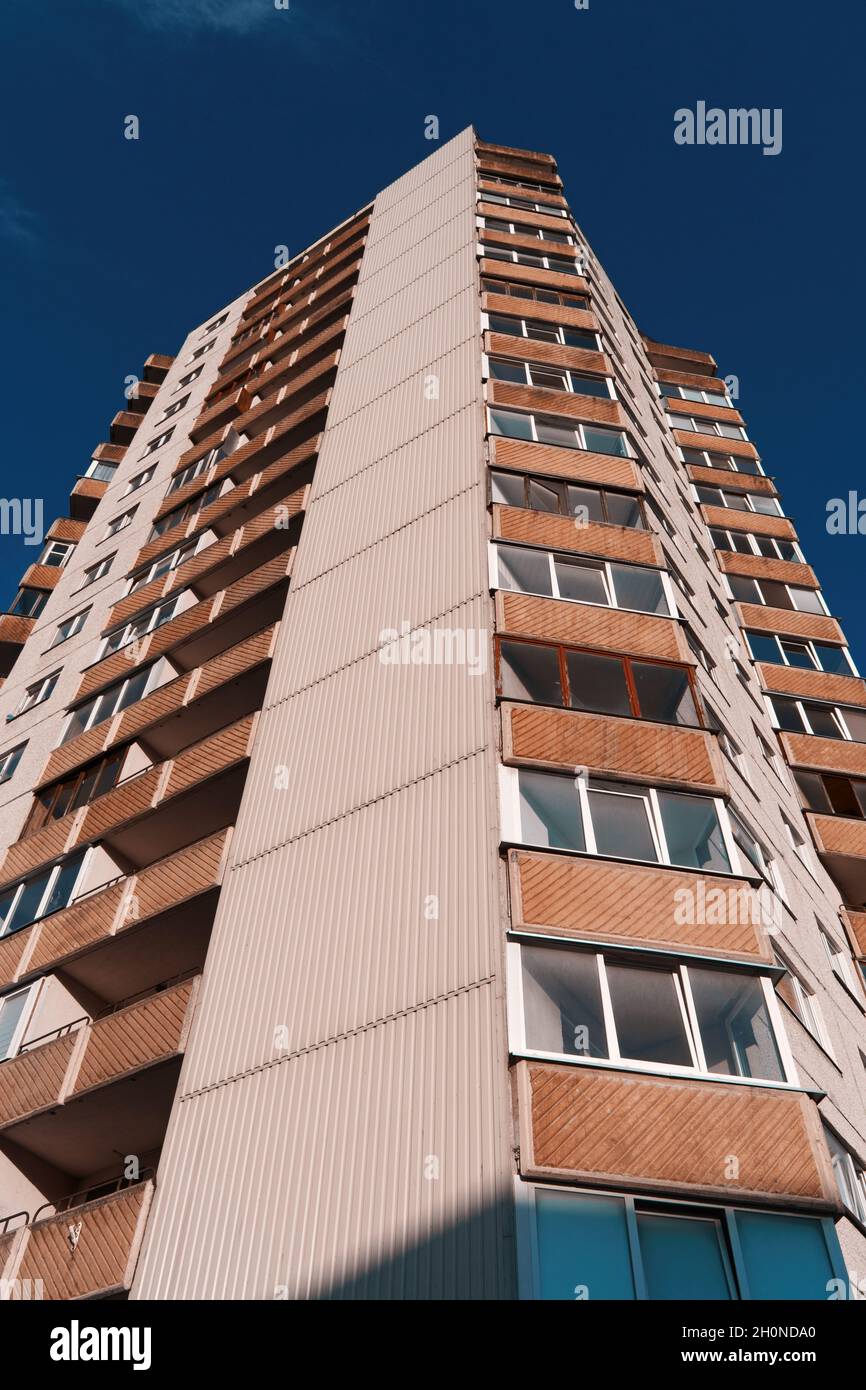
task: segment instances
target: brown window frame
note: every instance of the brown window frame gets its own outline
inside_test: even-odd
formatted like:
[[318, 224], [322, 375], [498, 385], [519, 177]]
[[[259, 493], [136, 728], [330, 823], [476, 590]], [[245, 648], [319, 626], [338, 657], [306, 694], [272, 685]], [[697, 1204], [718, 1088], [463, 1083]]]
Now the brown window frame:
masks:
[[[19, 838], [24, 838], [42, 829], [54, 819], [52, 812], [62, 792], [71, 788], [69, 799], [70, 809], [81, 784], [94, 773], [97, 781], [106, 767], [114, 762], [118, 762], [118, 773], [122, 768], [126, 750], [115, 749], [94, 762], [88, 763], [74, 774], [51, 785], [35, 796], [29, 813]], [[87, 805], [114, 788], [120, 783], [118, 777], [111, 786], [104, 789], [82, 805]], [[51, 792], [51, 800], [46, 802], [41, 799], [47, 792]], [[66, 810], [62, 815], [71, 814], [71, 810]]]
[[[501, 294], [518, 299], [528, 299], [538, 303], [553, 303], [561, 307], [580, 310], [582, 312], [590, 312], [590, 294], [579, 292], [569, 295], [568, 291], [549, 290], [545, 287], [502, 280], [485, 273], [481, 278], [481, 287], [483, 292]], [[586, 300], [585, 304], [574, 304], [567, 301], [576, 298]], [[541, 290], [545, 298], [539, 298], [536, 291]], [[495, 289], [490, 287], [490, 280], [496, 285]]]
[[[598, 493], [605, 518], [603, 522], [592, 522], [593, 525], [610, 525], [622, 529], [650, 532], [644, 500], [640, 494], [631, 493], [624, 489], [604, 488], [597, 484], [581, 482], [572, 478], [561, 478], [549, 475], [526, 473], [497, 466], [491, 468], [490, 505], [506, 506], [511, 504], [493, 501], [493, 475], [498, 472], [523, 480], [524, 509], [534, 511], [541, 515], [556, 515], [573, 519], [572, 513], [565, 506], [565, 493], [559, 496], [560, 509], [554, 513], [530, 506], [528, 499], [531, 482], [554, 489], [559, 488], [566, 489], [569, 485]], [[628, 497], [637, 502], [644, 527], [624, 527], [622, 523], [609, 520], [606, 498], [608, 494]]]
[[[629, 717], [643, 721], [632, 665], [633, 661], [675, 670], [686, 675], [698, 720], [698, 726], [678, 724], [669, 727], [700, 728], [707, 731], [709, 727], [699, 695], [694, 668], [681, 663], [648, 657], [634, 657], [625, 653], [553, 642], [543, 639], [501, 633], [494, 636], [494, 668], [496, 700], [528, 704], [541, 704], [532, 700], [521, 701], [503, 694], [501, 683], [501, 643], [508, 642], [535, 646], [557, 652], [560, 686], [564, 701], [561, 706], [539, 706], [549, 708], [576, 709], [571, 705], [567, 665], [567, 654], [572, 653], [615, 658], [623, 664], [626, 684], [631, 710], [630, 715], [608, 715], [607, 717]], [[577, 711], [581, 712], [605, 714], [605, 711]], [[656, 723], [660, 721], [647, 720]]]

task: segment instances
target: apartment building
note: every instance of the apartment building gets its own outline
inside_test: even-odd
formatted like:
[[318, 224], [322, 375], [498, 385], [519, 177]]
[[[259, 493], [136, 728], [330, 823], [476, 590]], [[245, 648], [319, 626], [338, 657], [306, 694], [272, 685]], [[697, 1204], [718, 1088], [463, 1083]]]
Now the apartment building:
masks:
[[153, 356], [0, 622], [0, 844], [0, 1277], [9, 1298], [37, 1281], [50, 1299], [845, 1299], [866, 1276], [866, 688], [759, 452], [709, 353], [651, 340], [638, 330], [573, 218], [553, 156], [485, 143], [469, 128], [377, 195], [373, 202], [192, 331], [174, 358]]

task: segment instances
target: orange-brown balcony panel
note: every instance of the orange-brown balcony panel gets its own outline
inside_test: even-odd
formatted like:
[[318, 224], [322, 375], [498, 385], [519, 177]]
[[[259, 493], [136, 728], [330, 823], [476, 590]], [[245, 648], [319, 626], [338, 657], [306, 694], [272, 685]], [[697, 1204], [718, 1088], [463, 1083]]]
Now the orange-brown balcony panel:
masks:
[[511, 407], [577, 420], [601, 424], [625, 430], [629, 427], [629, 422], [618, 402], [613, 400], [561, 391], [518, 385], [514, 383], [491, 380], [488, 384], [488, 399], [492, 405]]
[[[124, 1294], [131, 1286], [152, 1199], [153, 1183], [146, 1181], [99, 1199], [48, 1216], [28, 1227], [15, 1274], [18, 1280], [41, 1280], [43, 1298], [53, 1301], [105, 1298]], [[74, 1245], [70, 1238], [71, 1228], [77, 1233]]]
[[614, 863], [608, 860], [512, 849], [508, 854], [512, 926], [569, 938], [686, 952], [737, 960], [770, 962], [773, 958], [761, 901], [752, 886], [743, 880], [659, 867]]
[[674, 398], [668, 403], [671, 407], [681, 408], [695, 418], [742, 426], [746, 423], [738, 410], [733, 407], [700, 402], [684, 401], [679, 398]]
[[[476, 206], [478, 216], [509, 220], [519, 232], [525, 228], [529, 230], [536, 228], [560, 233], [572, 231], [570, 222], [556, 213], [543, 213], [514, 206], [504, 207], [500, 204], [488, 202], [482, 199]], [[562, 247], [564, 243], [556, 243]]]
[[80, 477], [76, 482], [70, 495], [70, 511], [73, 519], [87, 521], [91, 518], [101, 498], [104, 494], [108, 486], [107, 482], [98, 480], [94, 478]]
[[61, 961], [67, 961], [81, 952], [100, 944], [112, 934], [128, 890], [127, 880], [119, 880], [10, 938], [10, 943], [23, 936], [21, 958], [14, 971], [7, 976], [8, 980], [21, 979], [40, 972]]
[[145, 361], [143, 371], [144, 380], [161, 384], [175, 360], [173, 356], [162, 354], [150, 354]]
[[499, 155], [489, 154], [480, 148], [477, 152], [479, 174], [499, 173], [510, 179], [523, 180], [532, 183], [543, 183], [554, 189], [562, 188], [562, 180], [552, 167], [533, 162], [521, 160]]
[[[515, 223], [515, 232], [488, 227], [479, 229], [479, 237], [487, 248], [499, 247], [508, 250], [524, 251], [537, 256], [555, 256], [573, 260], [575, 247], [555, 240], [549, 241], [532, 234], [528, 227], [524, 229]], [[511, 209], [499, 209], [499, 217], [504, 212], [508, 215]]]
[[[846, 904], [855, 909], [866, 909], [866, 820], [847, 817], [807, 813], [807, 818], [817, 851], [824, 865], [836, 884]], [[866, 912], [855, 912], [853, 916], [866, 918]]]
[[214, 431], [222, 428], [248, 409], [252, 402], [252, 397], [246, 387], [240, 387], [200, 414], [189, 432], [189, 438], [194, 443], [202, 441]]
[[[490, 193], [496, 193], [506, 196], [510, 196], [520, 192], [495, 175], [482, 175], [478, 179], [478, 191], [483, 194]], [[533, 201], [558, 208], [568, 208], [566, 201], [560, 190], [544, 188], [533, 190]]]
[[651, 533], [634, 528], [591, 522], [580, 524], [568, 517], [521, 508], [495, 504], [493, 508], [493, 533], [495, 537], [542, 546], [556, 550], [565, 550], [641, 564], [662, 566], [664, 562], [659, 542]]
[[491, 436], [489, 440], [491, 466], [614, 488], [621, 488], [640, 493], [646, 490], [636, 464], [629, 458], [577, 450], [513, 439], [502, 436]]
[[503, 761], [508, 764], [549, 768], [558, 770], [585, 767], [599, 775], [620, 775], [636, 780], [723, 795], [729, 791], [716, 738], [703, 730], [654, 723], [646, 720], [527, 705], [502, 704]]
[[685, 364], [690, 364], [688, 370], [704, 373], [704, 369], [715, 369], [716, 365], [715, 359], [707, 352], [660, 343], [641, 334], [645, 350], [651, 361], [657, 357], [668, 359], [673, 363], [679, 364], [681, 369], [686, 369]]
[[552, 304], [484, 290], [482, 294], [482, 310], [492, 314], [503, 314], [514, 317], [531, 319], [555, 325], [601, 332], [601, 324], [591, 311], [567, 305]]
[[719, 1198], [762, 1201], [831, 1212], [838, 1210], [838, 1196], [816, 1106], [804, 1093], [721, 1082], [641, 1076], [608, 1069], [522, 1061], [517, 1066], [521, 1173], [527, 1177], [563, 1179]]
[[[778, 495], [772, 478], [765, 475], [742, 474], [723, 469], [693, 465], [687, 465], [687, 474], [693, 482], [724, 487], [725, 491], [773, 496]], [[716, 440], [717, 451], [728, 452], [727, 445], [733, 441]], [[719, 450], [719, 443], [724, 447]]]
[[19, 1054], [0, 1063], [0, 1130], [29, 1116], [51, 1108], [61, 1103], [68, 1073], [79, 1045], [79, 1031], [75, 1030], [38, 1045], [30, 1051]]
[[810, 639], [845, 645], [844, 633], [835, 619], [824, 615], [775, 608], [757, 604], [737, 603], [736, 607], [740, 624], [749, 630]]
[[638, 657], [656, 658], [694, 666], [695, 659], [677, 622], [654, 616], [500, 590], [495, 597], [496, 629], [499, 634], [517, 637], [523, 636]]
[[482, 257], [479, 264], [481, 274], [487, 276], [505, 276], [510, 281], [546, 288], [561, 290], [571, 293], [589, 293], [589, 285], [585, 278], [580, 276], [516, 263], [507, 262], [493, 258]]
[[814, 735], [783, 732], [780, 736], [780, 741], [787, 760], [790, 766], [821, 771], [835, 772], [855, 776], [866, 776], [866, 744], [840, 739], [819, 737]]
[[74, 811], [68, 815], [48, 823], [34, 833], [11, 844], [0, 859], [0, 884], [5, 884], [29, 873], [32, 869], [61, 855], [74, 841], [73, 831], [78, 819], [78, 813]]
[[813, 670], [767, 663], [759, 663], [757, 669], [764, 689], [771, 692], [854, 705], [866, 706], [866, 681], [852, 675], [839, 675]]
[[[2, 656], [14, 658], [29, 636], [35, 625], [35, 618], [6, 613], [0, 615], [0, 660], [2, 662]], [[8, 673], [9, 666], [7, 664], [5, 673]]]
[[717, 561], [720, 567], [725, 573], [761, 579], [770, 579], [803, 587], [820, 589], [820, 582], [810, 566], [799, 562], [778, 560], [773, 558], [727, 551], [717, 551]]
[[608, 359], [603, 353], [501, 333], [486, 332], [484, 344], [485, 351], [493, 356], [505, 357], [522, 362], [540, 362], [588, 372], [612, 375], [612, 368]]
[[553, 156], [549, 153], [526, 150], [522, 148], [496, 144], [478, 139], [476, 143], [476, 149], [479, 153], [541, 164], [555, 169], [556, 162]]
[[[675, 441], [683, 448], [725, 453], [757, 460], [759, 456], [756, 448], [750, 441], [726, 438], [710, 432], [702, 433], [677, 428], [674, 423], [670, 422]], [[712, 476], [712, 481], [717, 481], [718, 469]], [[747, 475], [751, 481], [756, 481], [755, 475]]]
[[127, 396], [128, 410], [140, 414], [146, 413], [159, 390], [159, 384], [145, 381], [138, 381], [130, 390]]
[[[790, 520], [785, 517], [740, 511], [720, 506], [712, 506], [702, 505], [700, 509], [707, 526], [724, 527], [732, 530], [793, 540], [797, 540], [797, 534]], [[724, 476], [726, 488], [729, 474], [725, 471]]]
[[62, 567], [44, 564], [32, 564], [25, 571], [20, 580], [20, 587], [35, 588], [49, 591], [54, 589], [58, 584], [63, 572]]
[[131, 443], [141, 422], [141, 414], [131, 411], [123, 411], [117, 413], [112, 420], [109, 433], [111, 442], [116, 444], [127, 445]]
[[842, 914], [851, 942], [854, 953], [861, 960], [866, 959], [866, 912], [860, 912], [848, 909], [843, 909]]
[[177, 1056], [185, 1048], [198, 981], [198, 977], [161, 991], [95, 1021], [88, 1028], [70, 1097], [79, 1095], [112, 1080]]
[[[653, 375], [660, 382], [722, 393], [726, 389], [725, 382], [718, 378], [708, 378], [704, 375], [666, 368], [653, 368]], [[693, 402], [689, 402], [689, 407], [691, 410]]]
[[276, 391], [253, 405], [240, 416], [235, 423], [238, 430], [251, 438], [256, 438], [275, 425], [294, 414], [309, 401], [321, 396], [333, 383], [338, 353], [334, 352], [317, 362], [306, 372], [301, 373]]
[[86, 527], [86, 522], [65, 517], [54, 519], [46, 534], [46, 540], [54, 540], [65, 541], [77, 544], [83, 537]]

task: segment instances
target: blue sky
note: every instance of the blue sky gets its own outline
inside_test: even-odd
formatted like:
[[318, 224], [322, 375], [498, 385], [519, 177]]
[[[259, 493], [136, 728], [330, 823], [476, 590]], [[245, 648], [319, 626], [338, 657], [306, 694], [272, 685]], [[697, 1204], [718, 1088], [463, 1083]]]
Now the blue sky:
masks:
[[[3, 496], [43, 494], [47, 520], [66, 511], [68, 490], [121, 405], [124, 379], [153, 351], [174, 352], [189, 327], [270, 271], [277, 243], [299, 250], [432, 150], [423, 119], [436, 113], [443, 140], [473, 121], [483, 138], [554, 152], [575, 214], [641, 328], [662, 340], [709, 349], [740, 382], [740, 406], [836, 613], [866, 667], [866, 622], [859, 590], [866, 537], [827, 535], [826, 502], [864, 485], [860, 447], [849, 434], [863, 383], [863, 231], [852, 204], [862, 165], [863, 8], [831, 0], [817, 6], [756, 0], [592, 0], [584, 12], [570, 0], [424, 0], [291, 0], [286, 11], [265, 0], [4, 0], [0, 31], [6, 62], [0, 102], [5, 143], [0, 192], [6, 445]], [[674, 111], [702, 100], [711, 106], [783, 108], [783, 152], [770, 158], [754, 147], [683, 147], [674, 143]], [[0, 604], [6, 607], [33, 552], [15, 538], [0, 537]], [[124, 116], [139, 116], [140, 141], [123, 139]]]

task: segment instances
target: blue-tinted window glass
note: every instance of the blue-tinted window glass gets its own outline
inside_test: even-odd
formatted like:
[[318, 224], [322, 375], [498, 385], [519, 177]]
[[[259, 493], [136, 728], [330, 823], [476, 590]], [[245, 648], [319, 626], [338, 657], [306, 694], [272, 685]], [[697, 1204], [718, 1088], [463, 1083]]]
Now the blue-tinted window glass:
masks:
[[814, 647], [823, 671], [830, 673], [847, 675], [851, 675], [851, 668], [844, 648], [827, 644], [813, 643]]
[[717, 1220], [639, 1213], [637, 1217], [641, 1254], [648, 1298], [655, 1300], [729, 1300], [732, 1294], [727, 1272], [720, 1224]]
[[751, 1299], [791, 1299], [826, 1300], [828, 1296], [828, 1282], [835, 1277], [829, 1255], [821, 1222], [812, 1218], [790, 1217], [759, 1212], [737, 1211], [736, 1220]]
[[536, 1211], [541, 1299], [572, 1300], [576, 1298], [630, 1300], [635, 1297], [628, 1242], [624, 1203], [620, 1199], [597, 1196], [568, 1196], [541, 1189], [536, 1193]]

